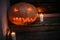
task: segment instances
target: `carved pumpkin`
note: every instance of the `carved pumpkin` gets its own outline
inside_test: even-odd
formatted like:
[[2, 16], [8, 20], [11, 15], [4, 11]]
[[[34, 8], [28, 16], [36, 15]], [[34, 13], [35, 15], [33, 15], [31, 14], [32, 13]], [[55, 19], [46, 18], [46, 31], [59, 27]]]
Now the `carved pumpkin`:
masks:
[[37, 12], [36, 8], [32, 5], [28, 3], [22, 2], [20, 3], [18, 3], [14, 5], [9, 9], [8, 13], [8, 17], [11, 23], [18, 25], [23, 25], [34, 22], [36, 20], [37, 16]]

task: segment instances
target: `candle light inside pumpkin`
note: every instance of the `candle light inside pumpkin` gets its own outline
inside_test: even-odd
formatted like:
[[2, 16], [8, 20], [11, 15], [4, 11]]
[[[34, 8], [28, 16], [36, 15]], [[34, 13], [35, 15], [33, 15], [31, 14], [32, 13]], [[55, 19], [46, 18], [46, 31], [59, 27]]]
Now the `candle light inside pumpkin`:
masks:
[[42, 12], [40, 15], [40, 22], [43, 22], [44, 20]]
[[16, 36], [15, 32], [12, 32], [11, 35], [13, 40], [16, 40]]

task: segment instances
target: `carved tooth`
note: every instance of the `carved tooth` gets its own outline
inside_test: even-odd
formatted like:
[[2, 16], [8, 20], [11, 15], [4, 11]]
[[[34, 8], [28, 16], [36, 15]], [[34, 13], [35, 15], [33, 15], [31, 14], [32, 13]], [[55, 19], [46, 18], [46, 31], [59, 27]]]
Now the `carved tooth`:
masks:
[[18, 20], [18, 17], [16, 17], [15, 20]]
[[36, 20], [36, 17], [30, 19], [32, 23], [33, 22]]
[[19, 21], [21, 21], [21, 17], [20, 16]]
[[12, 19], [15, 20], [15, 17]]

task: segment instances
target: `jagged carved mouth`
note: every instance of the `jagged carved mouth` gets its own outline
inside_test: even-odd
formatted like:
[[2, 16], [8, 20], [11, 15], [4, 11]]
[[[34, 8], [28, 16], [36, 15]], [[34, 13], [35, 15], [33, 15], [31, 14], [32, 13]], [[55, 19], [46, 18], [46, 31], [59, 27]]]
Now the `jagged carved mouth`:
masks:
[[25, 18], [21, 17], [11, 17], [10, 15], [9, 19], [11, 22], [17, 25], [24, 25], [26, 23], [31, 23], [35, 21], [37, 17], [30, 18], [28, 17]]

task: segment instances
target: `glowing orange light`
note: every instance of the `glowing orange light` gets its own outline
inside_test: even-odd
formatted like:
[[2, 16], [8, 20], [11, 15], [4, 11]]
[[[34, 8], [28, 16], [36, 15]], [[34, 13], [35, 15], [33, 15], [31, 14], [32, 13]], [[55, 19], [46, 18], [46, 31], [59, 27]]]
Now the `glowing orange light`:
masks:
[[32, 11], [32, 7], [30, 7], [29, 6], [28, 11]]
[[15, 20], [15, 17], [12, 19]]
[[18, 12], [18, 9], [16, 8], [15, 7], [13, 11], [15, 12]]
[[28, 18], [24, 18], [18, 17], [20, 18], [16, 17], [14, 17], [11, 19], [14, 24], [21, 25], [28, 22], [34, 22], [36, 19], [36, 17], [32, 18], [26, 17]]
[[18, 20], [18, 17], [16, 17], [16, 20]]
[[38, 13], [39, 12], [42, 12], [42, 9], [41, 8], [37, 8]]
[[30, 19], [32, 23], [33, 22], [36, 20], [36, 17]]
[[41, 12], [41, 9], [38, 9], [38, 12]]
[[27, 22], [31, 22], [30, 19], [31, 18], [27, 18], [23, 21]]

